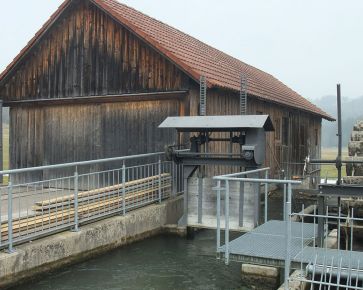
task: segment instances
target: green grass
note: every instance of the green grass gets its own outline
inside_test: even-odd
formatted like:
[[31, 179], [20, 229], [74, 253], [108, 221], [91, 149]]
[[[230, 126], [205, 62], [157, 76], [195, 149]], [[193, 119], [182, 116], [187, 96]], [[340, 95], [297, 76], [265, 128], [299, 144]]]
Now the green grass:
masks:
[[[336, 178], [337, 176], [337, 170], [334, 164], [325, 164], [321, 166], [321, 177], [324, 178], [326, 177], [331, 178]], [[337, 148], [322, 148], [322, 159], [330, 159], [328, 160], [336, 159], [338, 152]], [[345, 165], [343, 165], [342, 170], [342, 177], [346, 176], [346, 170]], [[343, 148], [342, 156], [347, 156], [348, 154], [347, 148]]]

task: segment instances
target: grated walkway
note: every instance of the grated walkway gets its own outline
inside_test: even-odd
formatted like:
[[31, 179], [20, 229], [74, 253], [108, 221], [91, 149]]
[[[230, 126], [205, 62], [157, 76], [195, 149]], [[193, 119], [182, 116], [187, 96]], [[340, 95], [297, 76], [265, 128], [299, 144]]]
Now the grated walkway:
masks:
[[[232, 261], [263, 265], [279, 267], [283, 267], [286, 253], [286, 222], [272, 220], [233, 240], [229, 244], [230, 260]], [[363, 252], [347, 251], [343, 250], [320, 248], [313, 247], [314, 239], [317, 238], [317, 225], [311, 224], [307, 223], [291, 222], [291, 251], [290, 255], [293, 269], [299, 269], [302, 263], [305, 265], [310, 264], [325, 265], [329, 264], [335, 267], [363, 270]], [[225, 251], [225, 246], [221, 246], [219, 253], [223, 258]]]

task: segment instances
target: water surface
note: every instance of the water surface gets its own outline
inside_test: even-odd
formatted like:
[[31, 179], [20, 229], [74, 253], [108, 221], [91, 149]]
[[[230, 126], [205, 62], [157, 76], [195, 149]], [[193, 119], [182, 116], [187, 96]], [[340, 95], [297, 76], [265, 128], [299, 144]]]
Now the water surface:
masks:
[[215, 253], [215, 231], [202, 231], [197, 233], [193, 240], [166, 235], [162, 235], [147, 239], [118, 249], [98, 257], [48, 274], [39, 279], [17, 287], [12, 290], [42, 290], [49, 289], [56, 290], [103, 289], [107, 290], [120, 289], [243, 289], [242, 284], [240, 270], [241, 264], [231, 263], [228, 267], [221, 261], [216, 260]]

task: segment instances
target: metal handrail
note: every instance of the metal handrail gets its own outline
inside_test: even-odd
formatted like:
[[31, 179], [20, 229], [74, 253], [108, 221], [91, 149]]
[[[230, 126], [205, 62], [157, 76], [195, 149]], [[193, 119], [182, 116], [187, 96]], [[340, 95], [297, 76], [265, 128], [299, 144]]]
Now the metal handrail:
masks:
[[[38, 237], [52, 234], [62, 229], [70, 228], [75, 231], [79, 231], [79, 225], [89, 220], [90, 221], [99, 218], [101, 214], [105, 214], [105, 217], [115, 213], [126, 214], [126, 209], [128, 210], [155, 202], [161, 203], [164, 198], [169, 196], [164, 194], [166, 189], [163, 187], [164, 179], [163, 172], [170, 172], [171, 179], [170, 183], [173, 188], [173, 192], [170, 196], [176, 195], [179, 193], [180, 178], [179, 173], [180, 168], [170, 161], [162, 161], [165, 152], [150, 153], [118, 157], [67, 163], [0, 171], [0, 174], [9, 174], [9, 184], [1, 189], [6, 194], [7, 200], [1, 198], [2, 194], [0, 190], [0, 223], [2, 223], [1, 217], [2, 202], [7, 203], [7, 224], [8, 232], [6, 240], [2, 238], [2, 233], [0, 230], [0, 250], [7, 245], [9, 254], [14, 251], [13, 245], [23, 242], [30, 238]], [[35, 233], [30, 233], [28, 228], [24, 231], [19, 227], [16, 238], [13, 234], [13, 219], [20, 225], [20, 220], [25, 216], [28, 223], [28, 217], [34, 218], [37, 216], [32, 212], [28, 212], [28, 201], [25, 201], [26, 209], [26, 214], [21, 212], [22, 198], [28, 198], [30, 203], [37, 201], [38, 196], [43, 197], [45, 187], [44, 184], [50, 185], [50, 181], [56, 181], [55, 186], [58, 189], [58, 181], [60, 184], [61, 195], [65, 189], [68, 198], [66, 202], [61, 201], [60, 210], [63, 210], [63, 206], [69, 207], [69, 218], [63, 220], [63, 211], [61, 214], [61, 223], [48, 228], [44, 227], [42, 222], [41, 229]], [[98, 175], [98, 187], [100, 180], [99, 175], [106, 174], [111, 182], [111, 187], [116, 185], [119, 187], [108, 192], [108, 197], [111, 202], [90, 216], [78, 216], [79, 203], [84, 203], [84, 197], [78, 201], [78, 197], [86, 190], [95, 189], [90, 185], [91, 181], [95, 182]], [[152, 199], [148, 196], [145, 204], [142, 195], [139, 201], [133, 200], [126, 205], [126, 185], [129, 180], [133, 180], [134, 177], [138, 178], [140, 173], [140, 178], [154, 176], [156, 177], [142, 188], [148, 187], [156, 193]], [[61, 168], [74, 168], [73, 173], [69, 176], [62, 177], [27, 183], [14, 184], [13, 180], [17, 174], [32, 172], [43, 170], [60, 169]], [[121, 161], [120, 166], [115, 169], [79, 174], [80, 166]], [[125, 161], [139, 159], [150, 157], [157, 157], [158, 161], [135, 166], [126, 167]], [[13, 190], [21, 188], [21, 185], [25, 187], [26, 196], [20, 196]], [[17, 216], [13, 217], [14, 208], [13, 205], [13, 198], [18, 198], [16, 204], [18, 212]], [[88, 184], [85, 188], [80, 189], [81, 178]], [[113, 195], [117, 199], [119, 204], [113, 205]], [[56, 223], [58, 223], [58, 205], [56, 208]], [[34, 192], [28, 192], [29, 188], [34, 185]], [[49, 190], [46, 198], [52, 200]], [[37, 187], [42, 191], [39, 195], [36, 191]], [[107, 177], [103, 181], [110, 185], [107, 181]], [[41, 209], [41, 215], [45, 214]], [[34, 200], [30, 199], [37, 196]], [[95, 177], [90, 179], [90, 176]]]
[[[291, 223], [285, 218], [291, 216], [292, 189], [292, 185], [300, 185], [302, 181], [290, 180], [268, 179], [268, 173], [270, 168], [264, 168], [247, 171], [225, 175], [216, 176], [212, 178], [217, 181], [217, 187], [213, 189], [217, 190], [217, 253], [220, 249], [220, 209], [221, 191], [225, 190], [225, 263], [228, 265], [229, 261], [229, 207], [230, 181], [234, 181], [256, 183], [265, 184], [265, 221], [267, 221], [267, 200], [268, 184], [274, 183], [275, 184], [282, 184], [287, 186], [287, 201], [285, 197], [284, 202], [284, 211], [287, 213], [283, 215], [286, 222], [286, 234], [287, 232], [286, 243], [285, 268], [285, 289], [288, 289], [288, 282], [290, 270], [291, 259], [290, 255], [291, 249]], [[246, 176], [249, 174], [259, 173], [262, 172], [266, 172], [265, 178], [259, 178], [237, 177], [235, 176]], [[220, 185], [223, 180], [225, 183], [225, 189]], [[286, 196], [285, 192], [284, 196]]]
[[100, 159], [85, 161], [74, 162], [68, 163], [49, 165], [34, 167], [16, 169], [6, 170], [0, 171], [0, 175], [9, 174], [13, 174], [38, 171], [49, 169], [58, 169], [62, 168], [89, 165], [103, 163], [118, 161], [126, 161], [126, 160], [143, 158], [147, 157], [160, 156], [165, 154], [165, 152], [158, 152], [154, 153], [151, 153], [135, 155], [126, 156], [109, 158], [104, 159]]

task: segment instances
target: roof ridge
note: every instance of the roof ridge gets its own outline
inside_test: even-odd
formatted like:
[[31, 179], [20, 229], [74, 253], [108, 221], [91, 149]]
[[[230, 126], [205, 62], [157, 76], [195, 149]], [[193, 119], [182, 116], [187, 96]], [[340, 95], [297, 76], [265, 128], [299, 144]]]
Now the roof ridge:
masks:
[[[199, 82], [200, 75], [206, 75], [209, 86], [223, 88], [235, 91], [240, 90], [240, 73], [247, 72], [248, 93], [264, 100], [281, 104], [309, 112], [330, 120], [335, 120], [311, 102], [286, 85], [275, 76], [226, 53], [219, 49], [179, 29], [116, 0], [86, 0], [96, 6], [133, 33], [175, 64], [178, 68], [191, 77], [194, 81]], [[16, 66], [23, 56], [27, 54], [38, 40], [73, 0], [65, 0], [35, 35], [0, 75], [0, 84]]]

